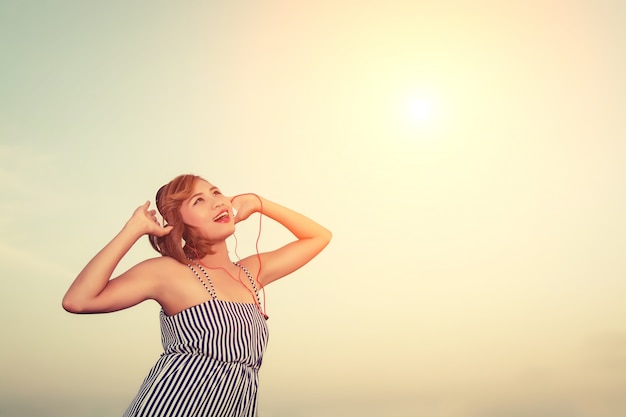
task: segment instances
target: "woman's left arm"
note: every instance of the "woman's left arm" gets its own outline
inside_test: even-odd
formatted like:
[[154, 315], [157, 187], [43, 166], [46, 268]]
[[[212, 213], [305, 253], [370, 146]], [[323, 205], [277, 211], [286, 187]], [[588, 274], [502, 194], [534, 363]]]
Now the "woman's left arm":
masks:
[[[254, 212], [258, 212], [280, 223], [298, 239], [272, 252], [265, 252], [260, 254], [261, 266], [260, 273], [257, 279], [264, 286], [295, 271], [307, 263], [323, 250], [331, 240], [332, 235], [330, 231], [309, 218], [295, 211], [261, 197], [254, 194], [243, 194], [232, 198], [232, 203], [237, 212], [234, 219], [236, 223], [245, 219]], [[257, 256], [253, 255], [241, 261], [244, 264], [258, 262]]]

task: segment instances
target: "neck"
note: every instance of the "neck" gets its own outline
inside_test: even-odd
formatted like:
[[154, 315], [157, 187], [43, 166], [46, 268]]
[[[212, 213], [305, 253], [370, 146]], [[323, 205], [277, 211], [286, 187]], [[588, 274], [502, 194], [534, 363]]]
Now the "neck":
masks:
[[198, 260], [208, 266], [224, 266], [232, 264], [232, 262], [229, 256], [227, 246], [225, 241], [215, 243], [212, 247], [213, 253], [207, 254], [202, 258]]

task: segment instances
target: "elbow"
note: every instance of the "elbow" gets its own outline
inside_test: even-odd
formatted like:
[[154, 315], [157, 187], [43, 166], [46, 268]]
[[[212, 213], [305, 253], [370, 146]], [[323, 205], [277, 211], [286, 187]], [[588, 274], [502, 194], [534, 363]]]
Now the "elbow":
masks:
[[328, 245], [330, 242], [332, 238], [332, 232], [329, 230], [325, 228], [324, 227], [324, 232], [322, 235], [322, 236], [324, 243], [324, 247]]
[[67, 295], [63, 298], [62, 302], [62, 306], [64, 310], [70, 313], [79, 314], [85, 313], [87, 312], [84, 305], [82, 305], [69, 297]]
[[62, 306], [64, 310], [70, 313], [77, 313], [80, 311], [79, 310], [75, 304], [71, 301], [66, 298], [68, 297], [64, 297], [62, 301]]

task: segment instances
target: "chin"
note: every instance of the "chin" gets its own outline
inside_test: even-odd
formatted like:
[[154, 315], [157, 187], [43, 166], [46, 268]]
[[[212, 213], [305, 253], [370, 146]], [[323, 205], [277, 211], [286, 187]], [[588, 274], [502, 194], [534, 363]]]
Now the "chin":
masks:
[[234, 235], [235, 231], [234, 227], [231, 228], [233, 229], [226, 231], [221, 232], [223, 233], [218, 233], [212, 234], [209, 238], [210, 241], [215, 242], [223, 241], [230, 237]]

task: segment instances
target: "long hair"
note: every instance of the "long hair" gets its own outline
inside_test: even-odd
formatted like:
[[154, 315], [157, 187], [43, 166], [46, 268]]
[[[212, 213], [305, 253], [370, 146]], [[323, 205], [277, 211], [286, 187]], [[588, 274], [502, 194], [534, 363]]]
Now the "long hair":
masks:
[[192, 195], [195, 181], [205, 181], [200, 176], [188, 174], [178, 176], [158, 190], [156, 196], [156, 206], [166, 224], [173, 227], [169, 234], [161, 237], [149, 235], [149, 239], [153, 248], [163, 256], [169, 256], [184, 264], [188, 263], [188, 259], [202, 258], [207, 254], [213, 253], [211, 247], [211, 242], [198, 231], [195, 227], [188, 225], [183, 222], [180, 210], [182, 203]]

